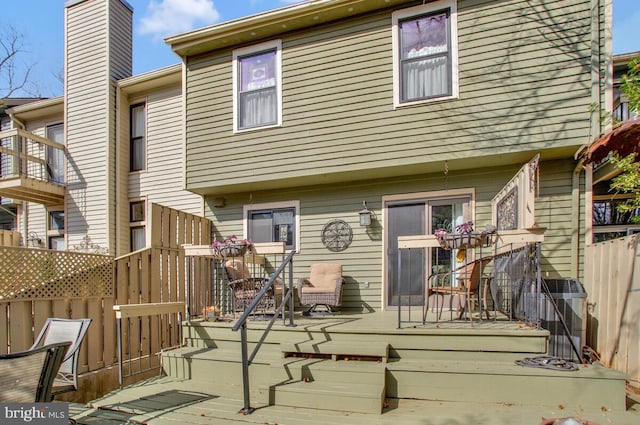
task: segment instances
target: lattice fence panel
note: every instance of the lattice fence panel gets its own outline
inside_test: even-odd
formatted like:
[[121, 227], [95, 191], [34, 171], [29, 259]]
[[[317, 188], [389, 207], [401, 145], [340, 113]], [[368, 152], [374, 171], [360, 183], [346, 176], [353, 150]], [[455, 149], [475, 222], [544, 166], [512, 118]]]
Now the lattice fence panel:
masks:
[[113, 257], [104, 255], [14, 247], [0, 247], [0, 300], [41, 299], [103, 297], [113, 296], [114, 286]]

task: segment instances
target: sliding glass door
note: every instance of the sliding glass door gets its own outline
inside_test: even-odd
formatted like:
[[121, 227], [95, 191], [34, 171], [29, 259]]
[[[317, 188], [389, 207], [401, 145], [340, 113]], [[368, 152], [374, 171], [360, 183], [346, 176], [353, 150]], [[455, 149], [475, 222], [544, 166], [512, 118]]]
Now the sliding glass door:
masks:
[[454, 197], [439, 197], [385, 202], [387, 218], [387, 269], [385, 297], [387, 306], [424, 306], [424, 286], [428, 275], [434, 272], [447, 272], [456, 267], [456, 250], [449, 251], [439, 248], [422, 250], [416, 249], [398, 251], [397, 237], [402, 236], [433, 234], [437, 229], [443, 228], [450, 232], [458, 225], [471, 219], [470, 202], [471, 196], [458, 196]]

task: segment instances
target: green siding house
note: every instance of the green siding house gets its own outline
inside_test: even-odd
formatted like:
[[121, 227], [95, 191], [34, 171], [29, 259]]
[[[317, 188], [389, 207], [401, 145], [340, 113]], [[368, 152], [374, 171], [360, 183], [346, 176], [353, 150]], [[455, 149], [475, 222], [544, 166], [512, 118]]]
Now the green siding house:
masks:
[[[496, 223], [496, 195], [517, 184], [516, 174], [533, 158], [529, 187], [520, 187], [512, 225], [519, 228], [546, 227], [542, 249], [543, 277], [580, 277], [582, 250], [590, 235], [590, 170], [574, 159], [575, 153], [603, 131], [595, 108], [608, 109], [609, 83], [611, 0], [417, 0], [313, 0], [170, 37], [166, 41], [183, 60], [185, 115], [186, 189], [205, 196], [205, 215], [214, 220], [218, 239], [236, 233], [257, 242], [283, 241], [296, 252], [296, 274], [303, 276], [314, 261], [334, 261], [343, 264], [346, 280], [342, 307], [349, 309], [378, 310], [393, 308], [394, 280], [397, 273], [397, 236], [431, 234], [439, 227], [472, 220], [477, 230]], [[352, 228], [352, 239], [338, 249], [323, 243], [323, 227], [334, 220], [343, 220]], [[360, 226], [358, 215], [364, 204], [373, 214], [370, 226]]]

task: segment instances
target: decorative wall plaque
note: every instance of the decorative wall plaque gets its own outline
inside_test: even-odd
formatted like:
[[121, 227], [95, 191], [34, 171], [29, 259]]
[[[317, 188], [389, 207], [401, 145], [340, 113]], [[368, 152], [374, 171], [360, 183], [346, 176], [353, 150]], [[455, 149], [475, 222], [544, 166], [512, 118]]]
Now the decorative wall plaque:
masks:
[[321, 239], [325, 247], [331, 251], [336, 252], [344, 251], [349, 246], [352, 241], [352, 230], [349, 224], [342, 220], [332, 220], [323, 227], [321, 234]]

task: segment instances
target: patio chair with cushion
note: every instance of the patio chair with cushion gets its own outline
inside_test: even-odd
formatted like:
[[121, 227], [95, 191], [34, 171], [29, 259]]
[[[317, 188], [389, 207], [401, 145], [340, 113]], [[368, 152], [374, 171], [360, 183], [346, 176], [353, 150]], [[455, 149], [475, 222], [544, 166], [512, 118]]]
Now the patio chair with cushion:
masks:
[[80, 348], [92, 319], [87, 318], [75, 319], [48, 318], [31, 348], [33, 350], [45, 345], [62, 342], [69, 342], [70, 346], [64, 357], [63, 362], [58, 371], [53, 383], [53, 387], [51, 393], [51, 399], [56, 395], [71, 391], [77, 391], [78, 387], [77, 377]]
[[481, 310], [485, 311], [489, 320], [489, 315], [486, 302], [486, 286], [481, 300], [480, 295], [480, 283], [483, 278], [483, 271], [485, 267], [492, 259], [492, 257], [486, 257], [468, 263], [451, 271], [431, 274], [427, 279], [426, 298], [423, 320], [425, 322], [429, 306], [428, 300], [431, 295], [436, 295], [441, 297], [441, 303], [436, 302], [436, 309], [439, 306], [437, 319], [440, 320], [442, 314], [445, 294], [451, 296], [450, 301], [452, 304], [454, 295], [458, 295], [464, 297], [464, 305], [460, 312], [458, 319], [462, 319], [465, 312], [467, 312], [469, 319], [472, 320], [471, 309], [472, 297], [477, 296]]
[[311, 306], [307, 310], [303, 312], [303, 315], [309, 315], [316, 311], [317, 306], [324, 306], [327, 313], [334, 313], [339, 306], [340, 308], [342, 301], [342, 289], [344, 282], [342, 275], [342, 265], [336, 263], [323, 262], [311, 264], [309, 277], [299, 279], [297, 287], [298, 294], [301, 305]]
[[52, 400], [52, 385], [71, 342], [62, 342], [24, 351], [0, 355], [0, 401], [20, 403], [47, 402]]
[[[234, 312], [241, 311], [245, 311], [246, 309], [260, 292], [269, 279], [265, 277], [253, 277], [248, 265], [243, 257], [235, 257], [228, 259], [225, 263], [225, 270], [229, 280], [228, 285], [232, 294], [232, 309]], [[276, 287], [279, 283], [279, 278], [261, 300], [256, 308], [256, 312], [264, 314], [275, 312], [276, 306], [276, 292], [282, 287]]]

